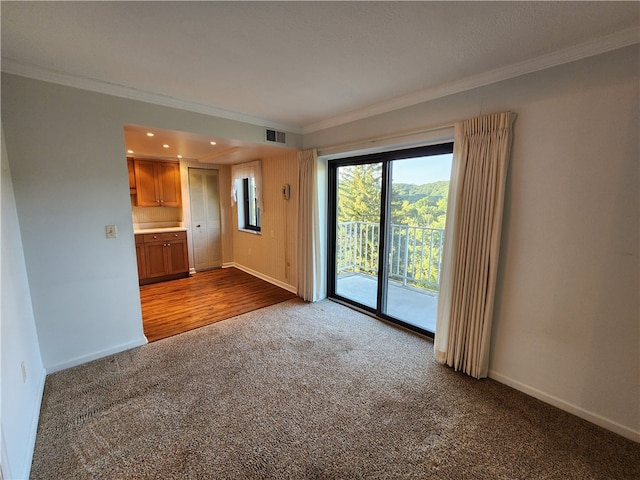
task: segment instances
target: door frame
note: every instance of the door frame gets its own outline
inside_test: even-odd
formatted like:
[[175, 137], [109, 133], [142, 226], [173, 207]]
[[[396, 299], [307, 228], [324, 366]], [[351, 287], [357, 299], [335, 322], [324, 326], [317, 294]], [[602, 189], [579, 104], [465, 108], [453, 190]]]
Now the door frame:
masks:
[[[213, 167], [205, 167], [197, 165], [185, 165], [186, 183], [189, 201], [188, 204], [188, 215], [189, 219], [188, 230], [188, 249], [190, 256], [190, 273], [194, 274], [198, 271], [204, 271], [217, 268], [221, 268], [224, 264], [223, 239], [223, 213], [221, 183], [221, 170], [217, 166]], [[220, 252], [221, 264], [218, 266], [214, 266], [206, 269], [196, 270], [195, 247], [194, 223], [192, 215], [192, 205], [191, 192], [190, 171], [191, 169], [206, 171], [216, 171], [218, 187], [218, 199], [220, 239]]]
[[[327, 216], [328, 220], [327, 237], [327, 297], [357, 308], [384, 320], [398, 325], [426, 336], [433, 338], [433, 333], [384, 313], [386, 305], [388, 284], [385, 280], [388, 272], [388, 260], [389, 246], [386, 237], [391, 209], [390, 195], [392, 178], [391, 169], [393, 160], [400, 160], [415, 157], [423, 157], [444, 154], [451, 154], [453, 150], [453, 142], [445, 142], [432, 145], [341, 158], [328, 161], [328, 207]], [[379, 231], [380, 239], [378, 254], [378, 267], [376, 307], [374, 308], [342, 296], [336, 293], [336, 260], [337, 238], [337, 201], [338, 177], [337, 172], [340, 167], [362, 165], [373, 163], [382, 163], [380, 219]]]

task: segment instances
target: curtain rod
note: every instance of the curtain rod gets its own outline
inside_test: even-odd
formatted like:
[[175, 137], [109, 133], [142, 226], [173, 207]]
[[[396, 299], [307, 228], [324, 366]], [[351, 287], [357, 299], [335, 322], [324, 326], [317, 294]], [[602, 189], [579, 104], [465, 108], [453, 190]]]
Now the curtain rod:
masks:
[[356, 141], [347, 142], [324, 147], [317, 148], [318, 152], [322, 152], [354, 146], [367, 145], [369, 144], [374, 145], [381, 142], [390, 140], [422, 134], [430, 133], [452, 128], [454, 127], [454, 123], [448, 123], [444, 124], [440, 124], [435, 126], [413, 130], [402, 131], [387, 135], [367, 138]]

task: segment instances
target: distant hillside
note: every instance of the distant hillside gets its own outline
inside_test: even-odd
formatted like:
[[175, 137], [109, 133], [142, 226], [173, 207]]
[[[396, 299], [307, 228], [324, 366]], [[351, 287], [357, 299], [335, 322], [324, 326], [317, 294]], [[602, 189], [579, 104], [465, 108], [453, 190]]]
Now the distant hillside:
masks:
[[405, 200], [411, 204], [415, 203], [425, 197], [431, 197], [435, 200], [435, 204], [440, 198], [448, 198], [449, 181], [438, 181], [436, 182], [420, 185], [409, 184], [403, 183], [393, 184], [393, 192], [394, 200], [401, 202]]
[[444, 228], [446, 215], [449, 181], [439, 181], [421, 185], [407, 184], [393, 184], [392, 190], [391, 213], [391, 223], [398, 225], [417, 226], [437, 228]]
[[[390, 219], [392, 224], [401, 225], [440, 228], [444, 228], [446, 216], [449, 181], [438, 181], [420, 185], [401, 183], [393, 184], [392, 189]], [[380, 207], [381, 179], [380, 164], [374, 165], [363, 165], [356, 169], [346, 169], [341, 172], [337, 210], [338, 221], [376, 222], [380, 221]]]

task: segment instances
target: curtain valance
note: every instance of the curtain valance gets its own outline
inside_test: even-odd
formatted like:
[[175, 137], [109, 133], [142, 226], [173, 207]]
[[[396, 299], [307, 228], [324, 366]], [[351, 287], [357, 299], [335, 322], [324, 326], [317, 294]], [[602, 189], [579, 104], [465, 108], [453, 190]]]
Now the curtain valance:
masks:
[[238, 202], [237, 195], [241, 188], [241, 183], [244, 178], [253, 178], [256, 186], [256, 198], [260, 209], [264, 212], [262, 190], [262, 163], [260, 159], [255, 161], [238, 164], [231, 166], [231, 202], [232, 206]]

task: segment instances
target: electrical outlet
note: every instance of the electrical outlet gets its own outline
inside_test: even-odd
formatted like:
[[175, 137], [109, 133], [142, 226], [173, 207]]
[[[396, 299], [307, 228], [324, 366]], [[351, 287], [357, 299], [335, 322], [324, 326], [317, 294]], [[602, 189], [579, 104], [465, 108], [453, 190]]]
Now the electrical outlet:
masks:
[[251, 256], [252, 254], [252, 249], [248, 249], [248, 255]]
[[106, 233], [106, 237], [109, 238], [117, 238], [117, 226], [115, 225], [106, 225], [105, 227]]

